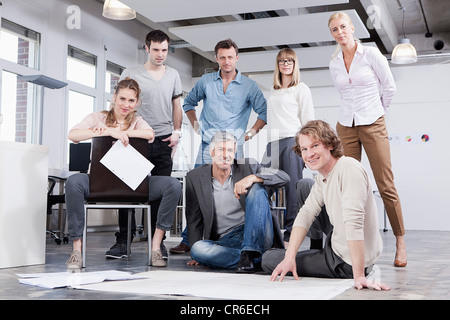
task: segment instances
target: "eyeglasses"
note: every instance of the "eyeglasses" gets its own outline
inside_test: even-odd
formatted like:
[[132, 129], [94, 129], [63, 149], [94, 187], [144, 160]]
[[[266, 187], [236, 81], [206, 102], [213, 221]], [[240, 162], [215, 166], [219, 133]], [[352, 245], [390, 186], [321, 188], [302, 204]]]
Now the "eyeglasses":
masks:
[[280, 59], [282, 60], [278, 60], [278, 64], [282, 65], [286, 64], [288, 65], [292, 65], [294, 64], [294, 60], [292, 59]]

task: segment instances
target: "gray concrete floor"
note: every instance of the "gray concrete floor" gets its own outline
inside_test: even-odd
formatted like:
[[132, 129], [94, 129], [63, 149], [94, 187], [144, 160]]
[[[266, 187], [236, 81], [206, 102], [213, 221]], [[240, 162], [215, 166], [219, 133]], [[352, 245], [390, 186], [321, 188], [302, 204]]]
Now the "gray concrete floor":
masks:
[[[408, 231], [406, 237], [408, 253], [408, 265], [404, 268], [395, 268], [393, 264], [395, 249], [395, 239], [390, 230], [382, 233], [384, 244], [384, 251], [377, 264], [380, 269], [381, 281], [389, 285], [392, 290], [384, 292], [376, 292], [372, 290], [358, 290], [351, 288], [334, 298], [335, 300], [450, 300], [450, 232], [426, 231]], [[137, 300], [176, 300], [199, 299], [191, 297], [120, 294], [72, 289], [73, 288], [46, 289], [20, 284], [16, 273], [65, 272], [65, 263], [71, 251], [71, 244], [56, 244], [53, 238], [48, 238], [46, 252], [46, 263], [42, 265], [26, 266], [0, 269], [0, 300]], [[88, 234], [87, 265], [85, 271], [116, 270], [138, 273], [159, 269], [147, 265], [147, 241], [135, 241], [132, 246], [132, 256], [130, 262], [125, 259], [115, 260], [105, 259], [104, 253], [114, 242], [113, 232], [103, 232]], [[188, 253], [179, 255], [169, 254], [167, 270], [189, 270], [206, 272], [210, 269], [200, 266], [192, 267], [185, 264], [191, 259]], [[178, 244], [177, 239], [164, 242], [168, 249]], [[306, 242], [302, 248], [309, 245]]]

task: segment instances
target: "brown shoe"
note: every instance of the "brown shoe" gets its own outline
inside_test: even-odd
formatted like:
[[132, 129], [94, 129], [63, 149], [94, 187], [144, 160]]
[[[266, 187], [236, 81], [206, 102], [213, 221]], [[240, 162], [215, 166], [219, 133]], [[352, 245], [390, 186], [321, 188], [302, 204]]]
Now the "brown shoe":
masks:
[[183, 243], [181, 243], [175, 247], [171, 248], [169, 251], [170, 253], [177, 254], [187, 253], [190, 252], [190, 247]]

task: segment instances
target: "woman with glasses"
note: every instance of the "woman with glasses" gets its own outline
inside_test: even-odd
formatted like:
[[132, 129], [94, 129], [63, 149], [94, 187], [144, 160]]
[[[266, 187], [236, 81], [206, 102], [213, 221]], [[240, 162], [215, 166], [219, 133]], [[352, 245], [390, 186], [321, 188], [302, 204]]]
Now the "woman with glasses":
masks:
[[343, 144], [344, 154], [360, 161], [363, 146], [369, 160], [377, 186], [384, 204], [393, 232], [396, 237], [396, 254], [394, 263], [395, 267], [403, 267], [407, 265], [406, 246], [404, 239], [405, 230], [404, 229], [401, 204], [394, 183], [393, 173], [391, 168], [390, 145], [385, 123], [385, 113], [390, 104], [396, 89], [393, 76], [386, 59], [377, 48], [361, 45], [354, 37], [354, 27], [349, 15], [340, 11], [330, 16], [328, 26], [333, 37], [338, 44], [338, 48], [329, 65], [331, 76], [342, 99], [342, 104], [336, 130]]
[[267, 125], [269, 142], [262, 163], [263, 165], [283, 170], [290, 176], [290, 183], [285, 186], [286, 194], [286, 211], [284, 241], [288, 243], [293, 222], [297, 214], [297, 200], [295, 188], [297, 181], [303, 178], [304, 161], [292, 149], [295, 144], [295, 136], [299, 129], [310, 120], [314, 120], [314, 112], [311, 92], [308, 86], [300, 81], [300, 74], [298, 58], [294, 50], [288, 48], [284, 48], [277, 54], [273, 80], [273, 86], [270, 96], [267, 101]]

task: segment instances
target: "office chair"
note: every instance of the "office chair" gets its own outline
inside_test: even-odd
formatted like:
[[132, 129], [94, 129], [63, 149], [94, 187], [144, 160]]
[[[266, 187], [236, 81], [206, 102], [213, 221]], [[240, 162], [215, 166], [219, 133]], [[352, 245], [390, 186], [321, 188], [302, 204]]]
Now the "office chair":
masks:
[[70, 143], [69, 148], [69, 171], [77, 171], [81, 173], [87, 173], [89, 167], [90, 161], [91, 143], [87, 142], [81, 143]]
[[[82, 252], [82, 267], [85, 268], [86, 256], [87, 222], [87, 214], [89, 209], [119, 209], [124, 208], [128, 209], [127, 255], [127, 260], [130, 260], [131, 234], [131, 225], [132, 209], [139, 208], [147, 211], [148, 251], [149, 252], [148, 265], [151, 265], [151, 210], [148, 201], [148, 178], [145, 178], [135, 191], [134, 191], [126, 184], [100, 162], [103, 157], [108, 151], [116, 140], [111, 137], [97, 137], [92, 139], [91, 167], [90, 168], [90, 193], [85, 203], [85, 221], [83, 233]], [[148, 148], [148, 140], [139, 138], [130, 138], [130, 144], [145, 157], [147, 158]]]
[[286, 191], [284, 186], [282, 187], [270, 190], [272, 192], [269, 196], [270, 209], [274, 214], [274, 211], [281, 229], [285, 229], [284, 222], [286, 214]]
[[[71, 143], [69, 146], [69, 171], [85, 173], [89, 170], [91, 143], [84, 142], [82, 143]], [[64, 184], [68, 176], [61, 176], [49, 175], [48, 178], [47, 207], [47, 215], [52, 214], [52, 209], [53, 205], [65, 203], [65, 193], [55, 195], [52, 193], [57, 183]], [[61, 231], [57, 232], [52, 230], [47, 230], [47, 233], [53, 236], [57, 244], [66, 243], [70, 242], [68, 236], [64, 233], [65, 227], [65, 217], [63, 214], [62, 219]]]
[[[47, 215], [51, 215], [52, 213], [52, 206], [56, 204], [63, 203], [65, 202], [65, 195], [53, 195], [53, 190], [56, 184], [60, 178], [55, 176], [48, 176], [48, 180], [47, 203]], [[55, 238], [55, 242], [60, 245], [64, 240], [64, 243], [68, 243], [68, 237], [61, 230], [59, 233], [50, 229], [49, 229], [45, 232], [49, 234]], [[63, 240], [61, 240], [61, 234], [63, 234]]]

